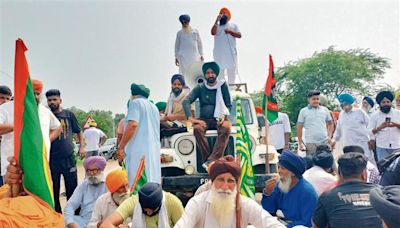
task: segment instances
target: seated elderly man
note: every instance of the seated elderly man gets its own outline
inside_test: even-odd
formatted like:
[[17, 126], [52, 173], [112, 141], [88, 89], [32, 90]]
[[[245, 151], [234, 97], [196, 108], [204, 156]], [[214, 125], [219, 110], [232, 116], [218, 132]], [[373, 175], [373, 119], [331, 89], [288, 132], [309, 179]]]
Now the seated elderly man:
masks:
[[[107, 186], [108, 192], [100, 197], [96, 202], [92, 215], [90, 222], [87, 227], [90, 228], [97, 228], [100, 223], [107, 217], [113, 213], [123, 201], [129, 197], [128, 192], [129, 194], [128, 179], [126, 170], [116, 169], [107, 174], [105, 182], [106, 186]], [[130, 217], [127, 222], [130, 222]]]
[[174, 227], [181, 216], [183, 212], [183, 207], [181, 201], [173, 194], [163, 191], [161, 185], [157, 183], [148, 182], [139, 189], [138, 194], [132, 196], [121, 204], [118, 209], [103, 221], [100, 226], [105, 228], [114, 227], [118, 227], [126, 218], [131, 218], [136, 227]]
[[206, 191], [191, 198], [186, 206], [185, 211], [181, 218], [175, 226], [176, 228], [199, 227], [197, 228], [220, 227], [239, 227], [235, 224], [238, 224], [242, 227], [246, 227], [250, 224], [256, 227], [270, 228], [277, 227], [285, 227], [272, 216], [253, 200], [241, 195], [238, 191], [240, 181], [241, 169], [239, 164], [235, 162], [233, 156], [226, 156], [217, 160], [209, 166], [209, 174], [212, 181], [212, 186], [211, 190]]
[[[105, 193], [107, 192], [107, 190], [104, 181], [104, 170], [106, 165], [106, 161], [103, 157], [99, 156], [92, 156], [84, 160], [83, 165], [85, 169], [86, 173], [86, 179], [82, 183], [78, 185], [70, 199], [68, 201], [66, 206], [64, 210], [65, 220], [65, 225], [69, 228], [73, 228], [77, 227], [81, 228], [86, 227], [90, 220], [92, 215], [92, 213], [96, 200]], [[75, 215], [75, 210], [81, 207], [79, 215]]]
[[311, 227], [312, 223], [311, 221], [317, 202], [318, 196], [312, 185], [303, 178], [302, 175], [305, 171], [305, 161], [300, 157], [292, 152], [284, 151], [279, 157], [278, 170], [280, 182], [277, 181], [278, 178], [272, 178], [267, 181], [263, 194], [262, 203], [263, 208], [273, 215], [275, 215], [287, 224], [287, 227], [302, 226]]

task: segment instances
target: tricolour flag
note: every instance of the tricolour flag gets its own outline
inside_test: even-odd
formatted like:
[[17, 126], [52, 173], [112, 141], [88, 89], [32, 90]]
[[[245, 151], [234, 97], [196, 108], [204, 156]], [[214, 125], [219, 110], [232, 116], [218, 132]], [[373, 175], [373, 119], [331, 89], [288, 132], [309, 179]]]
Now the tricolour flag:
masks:
[[240, 193], [248, 197], [253, 198], [255, 197], [254, 174], [253, 170], [251, 154], [251, 143], [250, 139], [243, 115], [240, 98], [236, 102], [236, 126], [239, 128], [236, 133], [236, 151], [240, 158], [240, 163], [242, 171], [241, 174]]
[[27, 61], [25, 55], [26, 47], [21, 39], [17, 39], [16, 45], [14, 79], [15, 87], [14, 110], [14, 156], [24, 173], [23, 178], [23, 186], [26, 192], [34, 197], [41, 202], [45, 202], [52, 208], [54, 208], [54, 203], [52, 186], [51, 175], [47, 158], [46, 146], [42, 135], [38, 112], [37, 104], [34, 97], [34, 93], [30, 77]]
[[143, 156], [140, 161], [140, 163], [133, 183], [130, 189], [131, 194], [137, 194], [138, 190], [146, 183], [147, 183], [147, 178], [145, 170], [145, 157]]
[[277, 119], [278, 117], [278, 113], [279, 109], [275, 95], [275, 90], [274, 92], [276, 81], [274, 73], [274, 67], [272, 57], [273, 56], [269, 55], [269, 72], [267, 80], [265, 85], [264, 92], [263, 101], [262, 108], [263, 106], [264, 115], [266, 115], [269, 122], [271, 123]]

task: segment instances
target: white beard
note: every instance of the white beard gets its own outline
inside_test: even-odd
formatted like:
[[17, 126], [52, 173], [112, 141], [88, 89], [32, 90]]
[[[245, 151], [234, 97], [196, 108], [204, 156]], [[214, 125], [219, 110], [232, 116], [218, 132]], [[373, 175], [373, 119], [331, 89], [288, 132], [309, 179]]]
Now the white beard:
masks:
[[279, 188], [281, 192], [286, 193], [290, 190], [291, 182], [292, 184], [292, 179], [291, 177], [287, 177], [286, 180], [282, 181], [284, 180], [280, 180], [279, 185], [278, 183], [278, 188]]
[[95, 176], [87, 176], [86, 178], [90, 184], [95, 185], [97, 185], [104, 180], [104, 174], [102, 171], [99, 175]]
[[231, 227], [232, 223], [233, 220], [234, 222], [234, 217], [235, 213], [234, 212], [236, 207], [235, 203], [237, 191], [236, 188], [233, 191], [229, 190], [216, 189], [213, 185], [210, 191], [211, 191], [211, 211], [216, 220], [221, 228], [224, 227]]

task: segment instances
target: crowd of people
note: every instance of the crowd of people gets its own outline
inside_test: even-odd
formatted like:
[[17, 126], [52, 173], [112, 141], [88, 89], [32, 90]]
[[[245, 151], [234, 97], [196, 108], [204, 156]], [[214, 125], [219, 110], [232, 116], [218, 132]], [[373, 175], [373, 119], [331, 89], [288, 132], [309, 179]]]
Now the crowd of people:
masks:
[[[237, 76], [236, 38], [242, 38], [238, 27], [230, 22], [231, 14], [227, 8], [222, 8], [210, 32], [215, 38], [214, 57], [215, 61], [202, 64], [204, 81], [193, 88], [187, 88], [185, 77], [191, 64], [204, 60], [201, 39], [198, 31], [189, 27], [190, 15], [181, 15], [182, 30], [178, 32], [175, 47], [175, 59], [181, 73], [172, 76], [170, 93], [167, 102], [154, 104], [149, 100], [150, 89], [143, 85], [132, 83], [130, 87], [131, 96], [127, 104], [127, 113], [118, 126], [117, 152], [118, 162], [126, 168], [116, 168], [105, 175], [106, 160], [98, 154], [99, 146], [108, 138], [93, 122], [83, 133], [74, 114], [70, 111], [61, 107], [61, 92], [57, 89], [48, 90], [45, 94], [49, 109], [39, 103], [44, 85], [40, 80], [32, 80], [33, 91], [37, 102], [40, 125], [46, 145], [52, 180], [56, 213], [52, 213], [42, 204], [35, 204], [22, 190], [19, 197], [10, 198], [10, 186], [20, 185], [24, 172], [32, 172], [20, 168], [13, 158], [13, 110], [12, 91], [6, 86], [0, 86], [1, 184], [7, 191], [0, 191], [0, 225], [18, 224], [32, 226], [32, 211], [41, 211], [40, 226], [45, 227], [168, 227], [243, 227], [250, 225], [258, 227], [400, 227], [400, 158], [400, 92], [382, 91], [375, 96], [378, 110], [372, 97], [364, 97], [361, 109], [356, 107], [356, 98], [348, 93], [342, 93], [337, 97], [342, 111], [336, 116], [326, 107], [322, 105], [320, 91], [310, 90], [307, 96], [308, 105], [300, 110], [297, 122], [297, 137], [300, 151], [305, 151], [306, 157], [300, 156], [297, 151], [290, 151], [289, 143], [291, 130], [287, 114], [279, 112], [277, 120], [269, 124], [269, 141], [279, 151], [278, 174], [266, 181], [262, 194], [261, 203], [240, 194], [241, 169], [240, 164], [233, 156], [223, 156], [233, 125], [228, 119], [232, 104], [229, 88]], [[189, 122], [193, 127], [193, 133], [200, 151], [204, 169], [208, 172], [210, 181], [200, 187], [185, 207], [177, 196], [162, 189], [160, 154], [161, 139], [188, 130]], [[78, 184], [77, 171], [73, 145], [74, 136], [79, 143], [79, 153], [84, 160], [85, 179]], [[143, 158], [146, 183], [139, 188], [137, 194], [130, 195], [136, 183]], [[61, 174], [64, 179], [67, 203], [63, 211], [60, 202], [60, 182]], [[206, 139], [206, 130], [217, 130], [217, 139], [212, 147]], [[29, 213], [13, 202], [18, 199], [24, 199], [32, 209]], [[199, 100], [199, 117], [195, 117], [193, 102]], [[332, 151], [338, 147], [339, 141], [342, 145], [341, 154], [335, 157]]]

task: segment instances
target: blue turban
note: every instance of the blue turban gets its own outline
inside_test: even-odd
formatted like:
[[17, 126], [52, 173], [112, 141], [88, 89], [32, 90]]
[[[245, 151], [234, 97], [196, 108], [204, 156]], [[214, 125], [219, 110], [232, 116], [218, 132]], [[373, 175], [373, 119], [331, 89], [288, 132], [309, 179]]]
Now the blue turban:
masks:
[[353, 96], [347, 93], [343, 93], [339, 95], [338, 98], [339, 102], [342, 104], [350, 104], [354, 103], [355, 99]]
[[378, 93], [376, 97], [376, 101], [378, 104], [379, 105], [384, 98], [386, 98], [390, 100], [391, 101], [395, 100], [394, 99], [394, 95], [393, 92], [389, 91], [382, 91]]
[[179, 74], [176, 74], [172, 76], [171, 81], [171, 85], [175, 80], [179, 80], [182, 85], [185, 86], [185, 81], [184, 76]]
[[292, 152], [284, 151], [279, 157], [279, 165], [280, 165], [287, 169], [291, 172], [296, 175], [297, 178], [302, 178], [302, 174], [305, 172], [306, 168], [306, 164], [304, 160], [304, 159]]
[[102, 171], [104, 171], [104, 170], [106, 166], [106, 161], [104, 157], [100, 156], [92, 156], [85, 159], [83, 165], [86, 171], [90, 166], [94, 165]]
[[219, 75], [220, 69], [219, 65], [215, 62], [206, 62], [208, 63], [204, 63], [202, 67], [202, 71], [204, 75], [205, 75], [208, 69], [212, 69], [216, 75], [217, 76]]
[[366, 96], [362, 99], [365, 100], [370, 104], [371, 108], [372, 107], [374, 106], [374, 102], [372, 98], [367, 96]]
[[190, 16], [186, 14], [183, 15], [182, 14], [179, 18], [179, 20], [182, 24], [184, 21], [189, 22], [190, 22]]
[[142, 208], [142, 210], [144, 209], [148, 209], [155, 210], [161, 206], [163, 197], [163, 193], [161, 185], [157, 183], [149, 182], [145, 184], [139, 189], [138, 194], [139, 202]]

